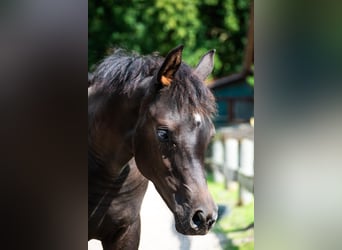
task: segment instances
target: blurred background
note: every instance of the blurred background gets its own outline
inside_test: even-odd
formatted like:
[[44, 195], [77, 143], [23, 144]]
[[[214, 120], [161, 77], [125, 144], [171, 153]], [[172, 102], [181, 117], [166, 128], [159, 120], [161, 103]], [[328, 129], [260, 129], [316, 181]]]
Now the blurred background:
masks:
[[[206, 83], [213, 92], [217, 101], [218, 112], [214, 120], [217, 133], [208, 149], [206, 160], [207, 181], [211, 192], [219, 207], [219, 219], [212, 231], [204, 237], [189, 237], [178, 234], [174, 229], [172, 215], [151, 184], [150, 185], [142, 207], [142, 229], [140, 249], [145, 250], [159, 249], [184, 250], [254, 249], [254, 92], [254, 34], [253, 1], [247, 0], [150, 0], [146, 1], [136, 0], [123, 1], [117, 0], [89, 0], [88, 19], [88, 71], [93, 71], [98, 63], [114, 49], [119, 47], [142, 54], [148, 54], [157, 51], [164, 57], [170, 49], [184, 43], [183, 61], [194, 68], [204, 53], [211, 49], [216, 49], [214, 70]], [[99, 242], [90, 241], [88, 249], [101, 249]]]
[[[87, 128], [87, 71], [91, 70], [97, 59], [90, 59], [95, 50], [88, 48], [97, 36], [87, 24], [92, 25], [95, 11], [95, 1], [69, 0], [2, 1], [0, 20], [0, 55], [1, 145], [1, 209], [3, 230], [1, 242], [2, 249], [86, 249], [87, 239], [87, 142], [86, 138]], [[254, 193], [256, 201], [254, 208], [256, 221], [255, 248], [262, 250], [287, 249], [300, 250], [341, 249], [342, 215], [342, 153], [342, 100], [341, 96], [342, 28], [341, 1], [292, 1], [268, 0], [255, 2], [255, 79], [257, 86], [254, 90], [257, 124], [255, 130], [255, 160]], [[239, 48], [231, 47], [232, 53], [222, 53], [218, 50], [227, 50], [233, 38], [229, 37], [221, 46], [200, 47], [200, 42], [218, 42], [217, 38], [199, 39], [191, 45], [186, 39], [181, 41], [168, 39], [163, 43], [156, 42], [146, 53], [159, 50], [164, 56], [167, 50], [181, 42], [185, 44], [185, 53], [193, 55], [198, 47], [204, 50], [217, 48], [216, 63], [212, 80], [217, 80], [243, 72], [244, 56], [234, 62], [221, 59], [222, 56], [237, 56], [245, 50], [246, 42]], [[241, 10], [240, 1], [196, 1], [196, 6], [208, 5], [205, 12], [189, 11], [203, 21], [195, 27], [202, 29], [213, 28], [211, 23], [222, 22]], [[246, 216], [234, 216], [242, 213], [237, 206], [231, 206], [229, 212], [217, 223], [232, 228], [219, 233], [220, 227], [214, 229], [214, 236], [223, 235], [223, 242], [229, 239], [233, 243], [220, 246], [230, 249], [243, 249], [254, 243], [242, 234], [240, 243], [238, 233], [232, 231], [253, 221]], [[123, 43], [113, 43], [110, 37], [96, 42], [104, 49], [95, 51], [105, 55], [111, 46], [122, 46], [132, 50], [127, 44], [137, 39], [132, 32]], [[227, 203], [229, 192], [235, 205], [238, 193], [227, 191], [219, 181], [211, 182], [210, 177], [207, 181], [217, 187], [217, 196]], [[136, 5], [131, 1], [107, 2], [106, 12], [120, 7], [122, 11]], [[219, 60], [225, 65], [238, 68], [218, 74]], [[142, 8], [138, 14], [157, 5], [141, 1]], [[119, 19], [121, 23], [109, 27], [111, 34], [127, 23]], [[166, 33], [152, 29], [144, 39]], [[241, 25], [237, 18], [242, 39], [248, 26]], [[198, 60], [198, 55], [184, 60], [191, 65]], [[219, 13], [209, 14], [210, 8], [216, 8]], [[170, 236], [160, 249], [169, 246]], [[151, 18], [149, 22], [157, 23], [159, 19]], [[196, 37], [210, 34], [198, 32]], [[224, 3], [234, 7], [220, 7]], [[186, 15], [183, 11], [181, 20], [185, 20]], [[230, 27], [224, 27], [224, 32], [230, 31]], [[99, 28], [108, 26], [99, 23]], [[247, 208], [246, 215], [253, 209]], [[101, 7], [104, 1], [97, 1]], [[145, 44], [140, 40], [136, 45]], [[237, 14], [243, 20], [244, 16]]]

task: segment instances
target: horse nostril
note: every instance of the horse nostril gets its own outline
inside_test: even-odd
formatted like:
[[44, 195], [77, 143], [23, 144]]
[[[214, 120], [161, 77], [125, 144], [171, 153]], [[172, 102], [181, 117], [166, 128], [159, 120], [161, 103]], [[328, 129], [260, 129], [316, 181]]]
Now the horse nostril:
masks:
[[202, 226], [205, 222], [205, 217], [203, 211], [199, 210], [197, 211], [196, 211], [192, 219], [193, 223], [197, 226], [197, 228], [203, 227]]
[[215, 219], [209, 219], [207, 223], [208, 225], [208, 229], [212, 229], [211, 228], [215, 222]]
[[209, 231], [215, 222], [216, 220], [217, 219], [210, 215], [206, 216], [202, 210], [197, 210], [199, 211], [196, 211], [192, 218], [192, 224], [194, 229], [197, 230], [206, 228]]

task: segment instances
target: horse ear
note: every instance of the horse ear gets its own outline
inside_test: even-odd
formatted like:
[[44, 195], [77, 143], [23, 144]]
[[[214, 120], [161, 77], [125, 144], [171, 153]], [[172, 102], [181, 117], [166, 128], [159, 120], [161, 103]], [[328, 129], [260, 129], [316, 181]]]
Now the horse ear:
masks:
[[160, 69], [159, 70], [157, 77], [158, 82], [159, 82], [164, 86], [169, 86], [173, 80], [174, 76], [180, 65], [182, 60], [182, 51], [184, 46], [183, 45], [179, 45], [168, 53]]
[[200, 61], [196, 67], [194, 71], [197, 76], [203, 81], [207, 78], [212, 71], [214, 67], [214, 55], [216, 51], [215, 49], [209, 51], [204, 55], [203, 55]]

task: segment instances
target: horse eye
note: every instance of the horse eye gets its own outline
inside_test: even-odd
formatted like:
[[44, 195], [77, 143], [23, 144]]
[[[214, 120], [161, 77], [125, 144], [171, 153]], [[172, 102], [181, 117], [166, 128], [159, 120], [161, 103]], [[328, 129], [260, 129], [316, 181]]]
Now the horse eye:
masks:
[[159, 141], [163, 142], [167, 142], [169, 139], [169, 131], [166, 129], [157, 129], [157, 134]]

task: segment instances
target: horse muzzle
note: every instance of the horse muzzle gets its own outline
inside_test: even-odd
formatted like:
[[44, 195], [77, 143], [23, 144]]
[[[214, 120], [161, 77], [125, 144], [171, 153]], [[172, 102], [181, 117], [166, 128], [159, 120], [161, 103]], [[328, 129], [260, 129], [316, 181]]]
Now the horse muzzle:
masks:
[[216, 221], [217, 217], [217, 207], [216, 207], [213, 212], [207, 212], [203, 209], [199, 209], [194, 212], [191, 216], [187, 216], [186, 218], [179, 218], [179, 217], [175, 215], [175, 226], [177, 231], [182, 234], [187, 235], [203, 235], [207, 234], [212, 227]]

